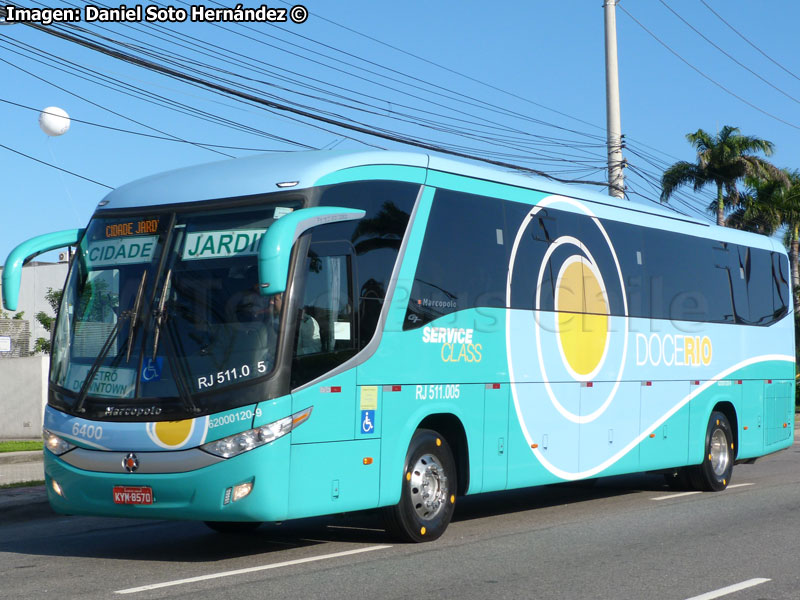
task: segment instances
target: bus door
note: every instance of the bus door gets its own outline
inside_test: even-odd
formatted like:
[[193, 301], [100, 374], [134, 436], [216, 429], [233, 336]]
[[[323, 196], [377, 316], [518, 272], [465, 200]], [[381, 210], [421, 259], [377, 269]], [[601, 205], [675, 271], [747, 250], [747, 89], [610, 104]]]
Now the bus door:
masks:
[[[309, 421], [293, 433], [293, 443], [304, 443], [352, 440], [355, 436], [354, 421], [356, 417], [357, 392], [355, 368], [337, 373], [337, 368], [357, 353], [357, 323], [354, 299], [354, 252], [351, 244], [341, 241], [312, 243], [302, 266], [302, 293], [297, 304], [292, 363], [291, 386], [295, 391], [292, 395], [293, 413], [313, 405], [313, 411]], [[318, 380], [312, 386], [306, 384]], [[329, 373], [333, 374], [327, 378], [323, 377]]]

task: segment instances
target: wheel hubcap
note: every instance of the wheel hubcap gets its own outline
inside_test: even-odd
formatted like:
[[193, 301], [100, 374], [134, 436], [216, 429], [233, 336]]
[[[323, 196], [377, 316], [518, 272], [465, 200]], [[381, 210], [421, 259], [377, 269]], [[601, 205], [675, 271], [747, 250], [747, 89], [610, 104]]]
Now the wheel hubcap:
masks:
[[448, 494], [447, 475], [436, 457], [430, 454], [425, 454], [418, 459], [411, 472], [411, 477], [409, 481], [412, 505], [420, 519], [429, 520], [436, 518], [445, 507]]
[[719, 429], [715, 429], [712, 434], [709, 453], [711, 458], [711, 465], [714, 472], [718, 477], [723, 475], [727, 470], [730, 460], [730, 456], [728, 448], [728, 440], [723, 430]]

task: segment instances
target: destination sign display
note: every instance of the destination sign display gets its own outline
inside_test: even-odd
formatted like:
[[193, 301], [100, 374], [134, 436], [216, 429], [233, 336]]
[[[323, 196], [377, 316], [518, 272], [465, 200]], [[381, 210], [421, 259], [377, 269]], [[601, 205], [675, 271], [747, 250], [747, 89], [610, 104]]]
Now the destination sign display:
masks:
[[[89, 387], [88, 395], [113, 398], [130, 398], [134, 396], [135, 386], [136, 370], [132, 369], [101, 366], [97, 371]], [[84, 382], [90, 371], [90, 365], [72, 363], [69, 369], [68, 379], [65, 387], [77, 392], [82, 388]]]
[[110, 224], [105, 227], [104, 232], [105, 238], [113, 238], [125, 236], [133, 236], [157, 233], [159, 224], [159, 219], [146, 219], [127, 222]]
[[262, 229], [246, 229], [211, 231], [191, 232], [187, 234], [182, 254], [182, 260], [191, 260], [221, 258], [252, 255], [257, 254], [260, 241], [266, 230]]
[[92, 267], [127, 265], [151, 262], [155, 253], [158, 239], [157, 235], [139, 236], [127, 238], [118, 238], [93, 242], [90, 242], [84, 252], [84, 256], [88, 264]]

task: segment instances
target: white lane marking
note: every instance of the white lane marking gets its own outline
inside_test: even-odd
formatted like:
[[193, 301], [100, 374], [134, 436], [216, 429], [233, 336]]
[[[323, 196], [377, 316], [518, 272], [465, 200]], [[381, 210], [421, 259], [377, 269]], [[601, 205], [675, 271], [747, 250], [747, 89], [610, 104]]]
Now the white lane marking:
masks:
[[765, 578], [755, 578], [723, 588], [686, 599], [687, 600], [711, 600], [740, 591], [752, 587], [768, 582], [771, 579]]
[[316, 556], [253, 567], [199, 576], [183, 579], [115, 591], [116, 594], [131, 594], [156, 589], [219, 578], [239, 575], [312, 562], [352, 555], [367, 552], [391, 548], [391, 545], [380, 545], [317, 556]]
[[703, 493], [699, 491], [690, 491], [688, 492], [684, 492], [672, 494], [651, 498], [651, 500], [658, 501], [676, 498]]
[[[651, 500], [658, 501], [677, 498], [692, 495], [698, 494], [702, 494], [702, 491], [688, 491], [651, 498]], [[753, 483], [738, 483], [740, 484], [728, 485], [726, 489], [730, 489], [749, 486], [756, 485]]]

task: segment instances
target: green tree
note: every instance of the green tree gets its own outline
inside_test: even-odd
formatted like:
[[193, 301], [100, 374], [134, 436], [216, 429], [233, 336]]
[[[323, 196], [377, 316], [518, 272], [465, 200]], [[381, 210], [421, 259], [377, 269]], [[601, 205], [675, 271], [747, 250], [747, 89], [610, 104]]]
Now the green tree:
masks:
[[792, 287], [794, 291], [796, 302], [800, 285], [800, 231], [800, 171], [795, 170], [786, 172], [787, 184], [781, 188], [781, 193], [777, 195], [775, 201], [781, 214], [782, 222], [786, 227], [786, 240], [790, 259]]
[[[63, 291], [49, 288], [45, 294], [45, 298], [56, 316], [51, 316], [43, 311], [39, 311], [35, 316], [36, 320], [47, 330], [50, 331], [58, 313], [61, 302]], [[35, 340], [34, 349], [35, 353], [41, 352], [45, 353], [49, 353], [51, 349], [51, 344], [49, 339], [40, 337]]]
[[701, 129], [686, 135], [687, 140], [692, 144], [696, 151], [696, 163], [680, 161], [667, 168], [662, 177], [662, 186], [661, 201], [666, 203], [677, 188], [690, 184], [696, 192], [710, 184], [716, 187], [716, 200], [712, 205], [718, 225], [725, 226], [725, 208], [738, 206], [740, 201], [737, 183], [745, 177], [770, 177], [779, 178], [780, 171], [764, 159], [753, 153], [760, 153], [770, 157], [773, 152], [773, 143], [753, 136], [741, 136], [738, 128], [726, 125], [714, 136]]
[[739, 197], [738, 207], [729, 214], [725, 221], [725, 225], [729, 227], [770, 236], [774, 234], [784, 223], [784, 216], [781, 207], [781, 199], [786, 187], [788, 171], [781, 178], [759, 178], [749, 177], [745, 178], [746, 189]]
[[783, 170], [779, 177], [755, 178], [746, 178], [747, 192], [740, 197], [740, 205], [726, 220], [726, 225], [771, 236], [781, 225], [786, 227], [784, 242], [789, 252], [792, 288], [796, 297], [800, 288], [800, 205], [800, 170]]

